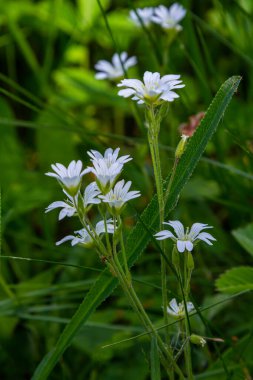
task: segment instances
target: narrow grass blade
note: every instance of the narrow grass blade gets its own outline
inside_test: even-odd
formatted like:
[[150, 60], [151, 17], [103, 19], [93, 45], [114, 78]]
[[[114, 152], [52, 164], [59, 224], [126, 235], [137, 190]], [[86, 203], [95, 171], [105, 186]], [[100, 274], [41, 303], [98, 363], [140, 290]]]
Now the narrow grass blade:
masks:
[[[206, 113], [206, 115], [201, 124], [189, 142], [183, 155], [177, 167], [169, 198], [166, 205], [166, 215], [175, 207], [180, 193], [192, 174], [205, 149], [206, 146], [216, 129], [231, 99], [239, 84], [241, 77], [235, 76], [227, 80], [221, 87], [212, 102]], [[117, 284], [117, 279], [112, 276], [108, 276], [107, 269], [98, 278], [95, 284], [94, 284], [67, 326], [61, 335], [53, 350], [46, 355], [37, 368], [31, 380], [45, 380], [49, 375], [56, 364], [62, 355], [71, 343], [73, 338], [90, 316], [96, 309], [112, 292]], [[144, 223], [138, 222], [128, 237], [126, 245], [126, 251], [128, 255], [128, 261], [130, 266], [134, 264], [145, 248], [150, 240], [150, 233], [145, 229], [144, 225], [148, 225], [155, 233], [159, 224], [159, 219], [157, 197], [155, 196], [140, 217]], [[169, 179], [169, 175], [165, 183], [168, 187]]]
[[161, 380], [160, 368], [160, 364], [159, 355], [156, 337], [152, 336], [151, 341], [150, 359], [151, 373], [151, 380]]

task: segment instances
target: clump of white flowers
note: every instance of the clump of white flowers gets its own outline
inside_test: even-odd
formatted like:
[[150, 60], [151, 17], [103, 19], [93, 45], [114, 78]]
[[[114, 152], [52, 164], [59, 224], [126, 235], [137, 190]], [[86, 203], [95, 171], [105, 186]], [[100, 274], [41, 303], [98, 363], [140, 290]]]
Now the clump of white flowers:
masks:
[[203, 241], [209, 245], [212, 245], [211, 241], [217, 240], [210, 234], [206, 232], [201, 232], [202, 230], [207, 229], [214, 228], [206, 224], [200, 223], [194, 223], [189, 231], [188, 226], [185, 231], [183, 224], [179, 221], [168, 221], [163, 223], [170, 226], [174, 229], [175, 235], [169, 230], [163, 230], [154, 235], [157, 240], [172, 239], [176, 243], [177, 249], [181, 253], [185, 251], [185, 250], [191, 252], [196, 244], [200, 241]]
[[165, 30], [169, 30], [174, 29], [172, 30], [178, 31], [182, 30], [182, 26], [178, 23], [186, 16], [186, 10], [183, 6], [178, 3], [174, 3], [168, 8], [163, 5], [156, 7], [151, 7], [139, 8], [130, 11], [130, 18], [136, 25], [140, 27], [143, 25], [148, 28], [153, 23], [157, 24]]
[[171, 102], [180, 96], [173, 90], [181, 88], [185, 86], [180, 79], [180, 75], [165, 75], [161, 77], [158, 72], [153, 73], [146, 70], [143, 77], [143, 82], [137, 79], [124, 79], [116, 86], [121, 87], [127, 87], [119, 91], [118, 94], [119, 95], [126, 98], [128, 97], [132, 97], [132, 99], [137, 101], [138, 104], [142, 104], [145, 103], [149, 105], [153, 105], [157, 106], [165, 102]]
[[[131, 185], [131, 181], [126, 182], [123, 180], [116, 182], [123, 169], [124, 164], [133, 159], [128, 155], [119, 157], [120, 148], [115, 149], [107, 148], [103, 156], [99, 151], [92, 150], [87, 153], [91, 159], [92, 165], [82, 170], [82, 161], [72, 161], [67, 168], [59, 163], [51, 166], [56, 173], [46, 173], [46, 175], [56, 178], [63, 188], [63, 191], [67, 198], [63, 201], [57, 201], [52, 203], [46, 208], [45, 213], [61, 207], [59, 215], [59, 220], [68, 217], [78, 216], [84, 228], [75, 231], [75, 235], [68, 235], [56, 243], [58, 245], [70, 240], [72, 246], [79, 244], [88, 247], [94, 244], [99, 245], [99, 241], [103, 234], [113, 234], [117, 227], [117, 220], [112, 218], [120, 215], [126, 202], [140, 196], [140, 191], [129, 191]], [[88, 212], [92, 206], [104, 204], [103, 208], [97, 207], [100, 213], [102, 218], [94, 227], [89, 219]], [[95, 176], [95, 180], [89, 184], [82, 191], [82, 179], [84, 175], [90, 173]]]
[[120, 53], [122, 54], [115, 53], [112, 58], [112, 62], [109, 62], [105, 60], [101, 60], [99, 61], [95, 64], [95, 68], [98, 72], [96, 73], [95, 78], [100, 80], [105, 79], [115, 80], [124, 77], [125, 72], [131, 67], [136, 65], [137, 61], [136, 56], [130, 57], [127, 56], [129, 55], [125, 52]]

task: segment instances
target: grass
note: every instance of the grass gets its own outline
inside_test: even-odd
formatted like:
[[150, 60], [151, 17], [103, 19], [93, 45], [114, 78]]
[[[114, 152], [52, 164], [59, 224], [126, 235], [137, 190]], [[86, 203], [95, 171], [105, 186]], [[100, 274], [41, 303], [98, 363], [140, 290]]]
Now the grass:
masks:
[[[2, 34], [0, 41], [1, 213], [0, 310], [0, 377], [7, 380], [30, 379], [45, 355], [55, 347], [63, 330], [91, 289], [103, 300], [105, 296], [97, 282], [98, 275], [103, 285], [108, 281], [112, 293], [87, 319], [80, 329], [74, 331], [70, 347], [62, 354], [48, 378], [55, 380], [62, 379], [149, 379], [150, 343], [121, 291], [107, 274], [99, 275], [105, 268], [94, 252], [80, 247], [54, 246], [56, 241], [80, 227], [73, 218], [58, 222], [56, 213], [44, 214], [45, 206], [61, 197], [58, 185], [44, 174], [55, 161], [65, 165], [74, 159], [81, 159], [88, 165], [86, 151], [92, 149], [103, 151], [109, 146], [120, 146], [122, 154], [129, 154], [134, 158], [125, 169], [124, 178], [133, 182], [133, 188], [141, 191], [142, 197], [125, 210], [124, 217], [127, 233], [150, 239], [150, 231], [141, 225], [140, 215], [153, 197], [154, 181], [147, 143], [143, 109], [118, 96], [115, 84], [94, 79], [94, 64], [100, 59], [110, 59], [114, 52], [124, 50], [138, 58], [138, 66], [128, 71], [129, 78], [141, 78], [145, 70], [180, 74], [186, 86], [180, 93], [180, 98], [171, 105], [161, 127], [160, 148], [164, 178], [170, 173], [175, 149], [180, 137], [178, 128], [190, 116], [206, 110], [221, 85], [232, 75], [242, 76], [242, 81], [225, 114], [221, 110], [219, 127], [210, 141], [202, 146], [195, 140], [179, 169], [181, 174], [191, 158], [195, 162], [198, 155], [199, 162], [184, 189], [169, 218], [182, 220], [186, 226], [198, 221], [212, 225], [217, 242], [213, 247], [199, 246], [195, 252], [195, 268], [192, 281], [192, 299], [200, 311], [190, 318], [193, 331], [203, 336], [223, 338], [225, 343], [209, 341], [205, 348], [193, 347], [193, 363], [196, 379], [249, 379], [253, 371], [252, 354], [252, 280], [247, 278], [245, 292], [241, 293], [240, 268], [251, 267], [253, 232], [248, 226], [252, 221], [252, 129], [253, 121], [252, 100], [253, 86], [252, 25], [253, 9], [250, 1], [216, 1], [193, 3], [182, 23], [183, 28], [169, 48], [165, 49], [166, 37], [158, 26], [150, 30], [135, 27], [128, 19], [128, 11], [134, 7], [155, 6], [160, 2], [130, 1], [50, 1], [14, 0], [7, 4], [0, 0]], [[161, 305], [159, 250], [151, 241], [142, 255], [136, 254], [133, 274], [137, 291], [157, 329], [163, 325]], [[169, 278], [169, 296], [177, 295], [177, 284], [171, 272]], [[153, 358], [152, 371], [154, 380], [157, 373], [156, 342], [152, 341]], [[150, 208], [150, 215], [158, 219], [155, 208]], [[232, 296], [226, 289], [233, 286]]]

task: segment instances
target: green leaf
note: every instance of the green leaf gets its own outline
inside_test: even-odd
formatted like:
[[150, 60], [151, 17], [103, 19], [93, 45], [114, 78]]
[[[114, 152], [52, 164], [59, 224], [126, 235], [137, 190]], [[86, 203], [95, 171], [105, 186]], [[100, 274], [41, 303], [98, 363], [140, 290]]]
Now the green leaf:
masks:
[[151, 368], [151, 380], [161, 380], [160, 368], [160, 364], [159, 355], [156, 337], [152, 337], [151, 342], [150, 360]]
[[219, 277], [216, 281], [216, 286], [219, 291], [227, 293], [235, 293], [240, 292], [246, 290], [253, 290], [253, 267], [241, 266], [243, 267], [239, 267], [233, 268], [228, 270]]
[[249, 224], [243, 228], [240, 228], [232, 231], [232, 234], [239, 243], [246, 251], [252, 255], [253, 255], [253, 223], [252, 223], [250, 224]]
[[[166, 215], [174, 208], [178, 199], [180, 193], [190, 177], [200, 158], [204, 151], [206, 146], [216, 129], [231, 99], [239, 84], [241, 77], [235, 76], [227, 80], [221, 87], [207, 110], [206, 115], [201, 124], [187, 145], [185, 152], [179, 162], [172, 185], [169, 198], [166, 204]], [[87, 295], [74, 315], [71, 321], [66, 327], [60, 337], [53, 350], [46, 355], [37, 368], [33, 376], [32, 380], [45, 380], [48, 376], [64, 352], [71, 343], [75, 335], [90, 316], [103, 301], [110, 295], [117, 284], [117, 279], [112, 276], [106, 269], [100, 276]], [[151, 238], [150, 230], [156, 232], [159, 224], [159, 219], [157, 199], [155, 195], [152, 200], [140, 217], [140, 220], [132, 230], [126, 242], [126, 250], [128, 257], [128, 261], [130, 266], [134, 264], [147, 245]], [[169, 182], [169, 175], [165, 182], [167, 186]]]

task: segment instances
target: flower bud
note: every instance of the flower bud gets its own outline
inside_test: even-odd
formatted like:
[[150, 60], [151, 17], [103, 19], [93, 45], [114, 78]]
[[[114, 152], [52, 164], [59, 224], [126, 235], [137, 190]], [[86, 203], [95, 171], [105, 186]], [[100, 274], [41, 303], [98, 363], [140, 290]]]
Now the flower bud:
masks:
[[194, 269], [194, 260], [192, 255], [191, 252], [188, 252], [187, 259], [187, 269], [191, 271]]
[[175, 158], [179, 159], [182, 155], [184, 153], [186, 142], [188, 138], [189, 137], [183, 134], [181, 137], [181, 139], [176, 149], [175, 154]]
[[204, 347], [206, 343], [206, 340], [202, 337], [198, 335], [194, 334], [191, 334], [190, 338], [190, 342], [196, 345], [200, 345], [200, 346]]

